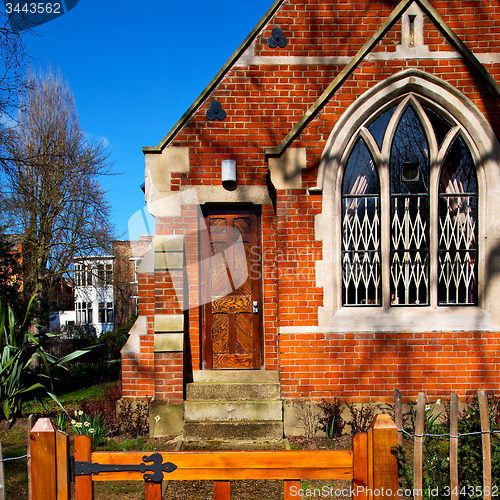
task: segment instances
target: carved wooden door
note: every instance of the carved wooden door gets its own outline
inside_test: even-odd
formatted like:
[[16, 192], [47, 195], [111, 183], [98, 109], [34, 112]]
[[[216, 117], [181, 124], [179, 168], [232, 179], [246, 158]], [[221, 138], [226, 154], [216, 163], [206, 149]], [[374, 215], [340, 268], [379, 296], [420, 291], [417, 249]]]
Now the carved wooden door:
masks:
[[256, 369], [261, 368], [263, 361], [261, 326], [262, 321], [261, 274], [260, 232], [260, 214], [255, 210], [211, 210], [204, 213], [205, 228], [201, 232], [202, 249], [203, 327], [203, 369]]

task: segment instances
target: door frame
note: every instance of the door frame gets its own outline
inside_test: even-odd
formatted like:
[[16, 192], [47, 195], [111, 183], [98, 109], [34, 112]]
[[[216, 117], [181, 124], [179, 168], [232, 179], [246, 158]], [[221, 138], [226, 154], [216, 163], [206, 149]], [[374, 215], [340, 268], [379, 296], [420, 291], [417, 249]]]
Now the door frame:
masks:
[[[262, 240], [261, 207], [256, 205], [231, 207], [222, 205], [211, 205], [202, 208], [199, 224], [200, 230], [200, 238], [199, 242], [200, 250], [200, 275], [201, 279], [200, 294], [202, 300], [200, 308], [200, 335], [201, 339], [200, 360], [200, 367], [204, 370], [213, 370], [213, 352], [211, 324], [212, 320], [212, 305], [209, 285], [211, 284], [210, 266], [203, 264], [211, 261], [211, 251], [209, 243], [209, 215], [249, 215], [255, 217], [256, 231], [256, 248], [259, 257], [256, 262], [252, 260], [249, 269], [258, 277], [252, 280], [252, 298], [257, 295], [259, 314], [252, 314], [252, 365], [252, 369], [264, 369], [264, 343], [263, 314], [264, 299], [262, 282], [263, 278], [262, 269], [263, 260], [262, 251]], [[224, 371], [225, 369], [216, 368], [216, 370]], [[251, 248], [251, 256], [255, 249]]]

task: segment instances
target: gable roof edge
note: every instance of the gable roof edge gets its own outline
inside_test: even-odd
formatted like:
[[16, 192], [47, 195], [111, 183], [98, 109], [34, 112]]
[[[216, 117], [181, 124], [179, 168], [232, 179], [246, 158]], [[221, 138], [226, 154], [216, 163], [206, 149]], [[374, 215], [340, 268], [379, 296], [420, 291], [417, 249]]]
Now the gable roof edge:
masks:
[[143, 147], [143, 153], [160, 153], [183, 127], [203, 103], [209, 94], [213, 91], [233, 65], [248, 48], [265, 25], [269, 22], [272, 17], [286, 0], [276, 0], [263, 17], [232, 55], [216, 75], [175, 125], [159, 144], [157, 147]]
[[290, 144], [319, 112], [340, 87], [374, 47], [392, 27], [413, 2], [417, 3], [437, 25], [442, 33], [457, 50], [463, 58], [467, 60], [481, 75], [495, 95], [500, 99], [500, 87], [488, 71], [467, 46], [462, 41], [427, 0], [402, 0], [370, 39], [362, 47], [322, 94], [306, 112], [278, 146], [266, 149], [266, 156], [280, 156]]

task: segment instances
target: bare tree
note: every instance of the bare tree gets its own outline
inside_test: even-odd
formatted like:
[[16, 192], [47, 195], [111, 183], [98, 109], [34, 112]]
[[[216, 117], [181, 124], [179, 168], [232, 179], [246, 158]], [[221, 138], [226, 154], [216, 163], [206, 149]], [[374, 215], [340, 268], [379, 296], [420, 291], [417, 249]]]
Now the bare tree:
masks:
[[[14, 29], [9, 21], [9, 17], [4, 12], [0, 14], [0, 113], [4, 115], [17, 105], [17, 99], [24, 83], [23, 72], [26, 56], [25, 46], [19, 30]], [[31, 30], [27, 31], [32, 34]]]
[[91, 143], [79, 124], [73, 94], [59, 72], [55, 75], [49, 67], [46, 75], [30, 72], [27, 77], [27, 89], [22, 97], [16, 126], [10, 129], [6, 147], [8, 160], [3, 162], [5, 196], [0, 201], [3, 214], [9, 221], [12, 231], [22, 235], [25, 287], [37, 296], [38, 314], [48, 306], [50, 290], [64, 274], [69, 272], [74, 257], [104, 252], [110, 248], [114, 230], [110, 221], [110, 208], [99, 180], [102, 176], [110, 174], [107, 149], [100, 143]]

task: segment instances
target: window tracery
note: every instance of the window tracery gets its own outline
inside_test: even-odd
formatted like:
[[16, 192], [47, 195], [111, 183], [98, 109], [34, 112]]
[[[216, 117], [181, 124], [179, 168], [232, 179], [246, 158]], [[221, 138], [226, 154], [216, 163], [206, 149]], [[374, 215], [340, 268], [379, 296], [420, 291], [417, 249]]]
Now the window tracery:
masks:
[[[341, 250], [342, 254], [342, 306], [383, 305], [383, 287], [389, 287], [390, 306], [430, 306], [432, 293], [437, 294], [436, 305], [477, 305], [477, 212], [478, 194], [476, 168], [464, 137], [464, 131], [459, 123], [452, 123], [428, 102], [421, 102], [413, 93], [400, 98], [397, 103], [387, 108], [374, 119], [368, 120], [356, 133], [344, 167], [341, 190], [342, 194]], [[385, 251], [382, 243], [382, 233], [388, 224], [389, 244]], [[389, 284], [382, 281], [382, 268], [384, 261], [389, 268]], [[388, 200], [388, 211], [384, 214], [382, 208], [384, 198]]]

